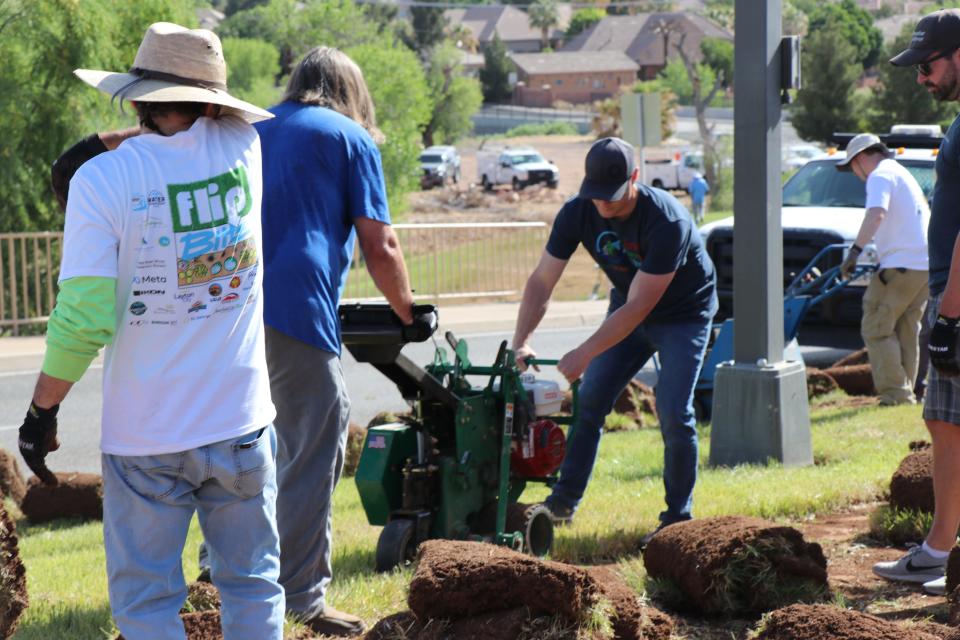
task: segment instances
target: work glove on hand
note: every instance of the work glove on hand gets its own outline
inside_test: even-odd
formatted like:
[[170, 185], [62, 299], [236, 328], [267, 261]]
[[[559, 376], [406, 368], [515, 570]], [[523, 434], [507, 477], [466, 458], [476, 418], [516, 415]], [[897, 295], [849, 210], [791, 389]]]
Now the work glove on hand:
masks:
[[58, 449], [60, 445], [57, 435], [57, 422], [56, 418], [59, 408], [59, 403], [48, 409], [41, 409], [32, 402], [20, 429], [18, 445], [21, 454], [29, 468], [47, 485], [56, 485], [58, 481], [55, 475], [50, 471], [45, 462], [47, 454]]
[[851, 278], [856, 268], [859, 257], [862, 252], [861, 248], [856, 245], [852, 245], [840, 267], [840, 279], [847, 280]]
[[960, 362], [958, 362], [958, 338], [960, 338], [960, 318], [949, 318], [939, 314], [930, 334], [928, 350], [931, 363], [941, 375], [952, 377], [960, 375]]
[[433, 305], [415, 305], [413, 309], [413, 322], [409, 325], [402, 326], [402, 338], [404, 342], [422, 342], [428, 340], [436, 330], [438, 326], [438, 315]]

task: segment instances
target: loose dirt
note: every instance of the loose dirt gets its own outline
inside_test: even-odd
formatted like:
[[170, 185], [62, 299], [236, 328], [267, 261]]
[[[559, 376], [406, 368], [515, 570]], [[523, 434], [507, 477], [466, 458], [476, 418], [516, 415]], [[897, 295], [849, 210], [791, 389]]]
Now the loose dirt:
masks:
[[55, 486], [49, 486], [43, 483], [35, 476], [30, 478], [27, 485], [27, 492], [20, 506], [24, 514], [30, 522], [35, 524], [61, 518], [102, 519], [102, 478], [95, 473], [55, 473], [60, 483]]
[[756, 636], [756, 640], [939, 640], [939, 637], [919, 630], [907, 628], [903, 625], [884, 620], [875, 616], [828, 605], [794, 605], [774, 612], [766, 618], [761, 632]]
[[684, 595], [670, 604], [680, 607], [689, 607], [701, 613], [733, 615], [761, 613], [794, 602], [798, 599], [821, 598], [827, 594], [826, 560], [819, 544], [806, 542], [800, 531], [791, 527], [778, 525], [756, 518], [725, 516], [678, 523], [665, 528], [652, 538], [642, 554], [649, 577], [674, 585]]
[[933, 453], [931, 448], [923, 448], [907, 455], [901, 462], [891, 479], [889, 504], [893, 507], [900, 509], [911, 509], [931, 513], [934, 509], [933, 464]]
[[826, 368], [825, 373], [829, 374], [836, 382], [839, 387], [849, 395], [856, 396], [875, 396], [876, 392], [873, 381], [870, 365], [867, 364], [845, 366]]
[[28, 605], [28, 597], [26, 575], [26, 571], [19, 554], [18, 541], [14, 524], [4, 508], [0, 503], [0, 638], [10, 638], [16, 630], [22, 613]]
[[12, 454], [4, 449], [0, 449], [0, 489], [5, 497], [9, 497], [20, 506], [26, 494], [27, 487], [20, 469], [17, 458]]

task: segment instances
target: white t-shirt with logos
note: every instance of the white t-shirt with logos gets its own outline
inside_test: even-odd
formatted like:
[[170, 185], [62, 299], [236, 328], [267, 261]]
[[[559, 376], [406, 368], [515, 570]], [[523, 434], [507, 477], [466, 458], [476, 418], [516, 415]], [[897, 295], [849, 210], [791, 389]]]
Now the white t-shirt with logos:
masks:
[[866, 180], [866, 209], [878, 207], [886, 210], [886, 214], [874, 238], [881, 268], [904, 268], [923, 271], [928, 269], [927, 230], [930, 217], [930, 210], [926, 199], [917, 181], [903, 165], [892, 159], [883, 159]]
[[260, 209], [262, 190], [260, 142], [253, 127], [238, 118], [199, 118], [190, 129], [169, 137], [146, 133], [84, 163], [70, 183], [60, 280], [83, 276], [116, 277], [116, 339], [106, 350], [103, 378], [102, 452], [118, 455], [151, 455], [182, 451], [245, 434], [269, 424], [275, 418], [266, 366], [262, 314], [261, 230]]

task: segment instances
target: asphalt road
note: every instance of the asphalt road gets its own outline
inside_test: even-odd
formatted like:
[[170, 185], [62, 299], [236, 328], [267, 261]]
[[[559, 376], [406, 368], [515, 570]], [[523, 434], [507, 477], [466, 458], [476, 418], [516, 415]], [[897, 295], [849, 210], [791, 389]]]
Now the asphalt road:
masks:
[[[99, 423], [101, 404], [101, 370], [99, 366], [89, 371], [75, 386], [61, 408], [59, 416], [61, 449], [48, 457], [49, 466], [56, 471], [100, 472]], [[346, 382], [352, 401], [352, 420], [364, 425], [380, 411], [404, 411], [407, 407], [394, 385], [371, 365], [356, 362], [345, 349], [343, 363]], [[34, 370], [0, 372], [0, 447], [10, 451], [17, 451], [17, 433], [38, 373]], [[540, 357], [548, 359], [558, 358], [589, 335], [591, 328], [572, 329], [545, 329], [537, 332], [533, 345]], [[501, 341], [510, 339], [510, 334], [504, 332], [459, 335], [468, 342], [470, 359], [477, 365], [492, 364]], [[425, 365], [432, 360], [435, 347], [433, 341], [407, 345], [403, 353], [415, 362]], [[804, 358], [813, 365], [833, 362], [843, 354], [833, 350], [804, 348]], [[567, 387], [554, 367], [543, 367], [537, 377], [556, 380]], [[656, 377], [652, 365], [648, 364], [638, 377], [647, 384], [654, 384]], [[442, 342], [438, 335], [437, 344]]]

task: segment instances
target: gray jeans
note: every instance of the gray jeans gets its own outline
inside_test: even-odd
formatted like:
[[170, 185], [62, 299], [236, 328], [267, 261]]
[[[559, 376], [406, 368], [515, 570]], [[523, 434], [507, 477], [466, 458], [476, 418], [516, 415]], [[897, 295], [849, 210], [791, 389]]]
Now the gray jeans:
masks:
[[275, 424], [278, 440], [277, 465], [277, 515], [281, 554], [280, 581], [285, 590], [287, 611], [303, 619], [322, 614], [325, 604], [325, 593], [332, 576], [331, 554], [332, 544], [332, 495], [343, 470], [350, 404], [345, 387], [340, 359], [337, 355], [301, 342], [267, 326], [266, 331], [266, 351], [272, 397], [277, 410]]

